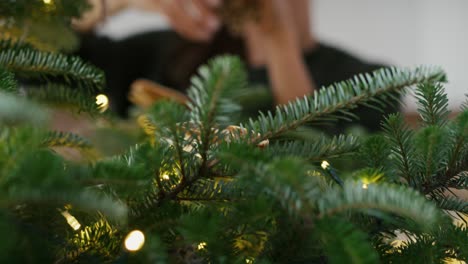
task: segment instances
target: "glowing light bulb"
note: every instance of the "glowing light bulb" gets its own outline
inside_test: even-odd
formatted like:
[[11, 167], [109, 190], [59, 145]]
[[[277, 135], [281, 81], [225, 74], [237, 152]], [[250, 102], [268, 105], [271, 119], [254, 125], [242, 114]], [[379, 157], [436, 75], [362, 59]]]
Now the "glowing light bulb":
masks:
[[52, 4], [52, 0], [43, 0], [43, 3], [48, 5], [51, 4]]
[[96, 103], [100, 111], [100, 112], [104, 112], [108, 109], [109, 105], [109, 100], [107, 96], [103, 94], [100, 94], [96, 96]]
[[248, 264], [252, 264], [254, 261], [251, 259], [245, 259], [245, 262]]
[[322, 161], [321, 165], [322, 169], [326, 169], [330, 166], [329, 162], [328, 162], [324, 160], [325, 161]]
[[171, 177], [167, 174], [163, 174], [162, 177], [163, 180], [169, 180], [170, 178]]
[[125, 248], [129, 251], [137, 251], [141, 249], [143, 247], [145, 240], [144, 234], [140, 231], [139, 230], [135, 230], [131, 232], [126, 236], [124, 244], [125, 244]]
[[363, 183], [362, 186], [363, 189], [368, 189], [368, 184], [367, 183]]
[[203, 250], [207, 245], [207, 243], [206, 242], [202, 242], [198, 244], [197, 249], [199, 250]]
[[79, 229], [80, 229], [81, 225], [76, 218], [67, 211], [62, 211], [61, 213], [64, 218], [65, 218], [67, 222], [75, 231]]

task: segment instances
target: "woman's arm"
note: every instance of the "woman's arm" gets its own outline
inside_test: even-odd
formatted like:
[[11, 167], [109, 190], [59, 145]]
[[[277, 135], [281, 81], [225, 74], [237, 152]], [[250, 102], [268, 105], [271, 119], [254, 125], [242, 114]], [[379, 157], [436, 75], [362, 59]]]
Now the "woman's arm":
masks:
[[313, 93], [314, 88], [314, 84], [306, 66], [303, 60], [303, 50], [312, 48], [315, 43], [310, 30], [308, 17], [308, 0], [296, 0], [292, 1], [276, 0], [262, 0], [262, 6], [261, 21], [256, 23], [249, 23], [246, 27], [246, 38], [250, 63], [256, 66], [262, 65], [266, 67], [271, 81], [273, 94], [277, 104], [284, 104], [299, 97]]
[[297, 42], [287, 38], [280, 38], [271, 39], [265, 43], [266, 66], [271, 80], [273, 94], [275, 98], [276, 104], [285, 104], [292, 100], [305, 95], [310, 95], [314, 90], [314, 84], [306, 66], [303, 60], [303, 54], [302, 50]]

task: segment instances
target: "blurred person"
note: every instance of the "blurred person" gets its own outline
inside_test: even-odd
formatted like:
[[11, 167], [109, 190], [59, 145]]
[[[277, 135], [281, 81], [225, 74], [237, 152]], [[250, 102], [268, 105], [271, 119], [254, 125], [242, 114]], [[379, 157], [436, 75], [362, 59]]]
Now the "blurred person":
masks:
[[[189, 85], [189, 79], [200, 65], [206, 63], [209, 58], [226, 53], [235, 54], [247, 61], [250, 83], [268, 85], [271, 89], [275, 104], [283, 104], [298, 97], [310, 94], [316, 89], [351, 77], [355, 74], [369, 72], [382, 66], [367, 63], [347, 53], [321, 43], [316, 38], [311, 28], [310, 0], [260, 0], [259, 20], [250, 20], [242, 26], [240, 35], [233, 35], [225, 26], [217, 11], [224, 0], [90, 0], [93, 8], [75, 23], [76, 28], [83, 32], [83, 44], [79, 54], [105, 70], [108, 79], [111, 101], [119, 114], [125, 115], [129, 104], [127, 97], [129, 86], [135, 79], [145, 78], [183, 92]], [[129, 7], [157, 12], [165, 16], [171, 25], [172, 30], [145, 33], [120, 41], [115, 41], [94, 35], [90, 30], [107, 16]], [[371, 109], [360, 107], [354, 113], [360, 117], [360, 124], [370, 131], [378, 131], [383, 114]], [[328, 130], [332, 133], [342, 132], [350, 123], [340, 122]], [[397, 107], [388, 107], [385, 112], [395, 112]]]

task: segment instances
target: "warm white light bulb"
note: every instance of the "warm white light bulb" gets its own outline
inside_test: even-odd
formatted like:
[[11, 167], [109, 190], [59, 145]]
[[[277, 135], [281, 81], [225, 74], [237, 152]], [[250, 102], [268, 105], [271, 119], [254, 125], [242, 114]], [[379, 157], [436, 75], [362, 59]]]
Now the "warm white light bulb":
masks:
[[368, 184], [367, 183], [363, 183], [362, 186], [363, 189], [368, 189]]
[[143, 247], [145, 240], [144, 234], [140, 231], [138, 230], [134, 230], [127, 235], [125, 239], [125, 248], [129, 251], [137, 251], [141, 249]]
[[52, 0], [43, 0], [43, 3], [46, 4], [51, 4], [52, 2]]
[[198, 244], [197, 249], [200, 250], [204, 249], [207, 245], [207, 243], [206, 242], [202, 242]]
[[76, 230], [80, 229], [81, 225], [76, 218], [67, 211], [62, 211], [61, 213], [62, 215], [66, 220], [69, 225], [75, 230]]
[[163, 174], [162, 177], [163, 180], [169, 180], [170, 178], [171, 177], [167, 174]]
[[109, 100], [107, 96], [103, 94], [100, 94], [96, 96], [96, 104], [97, 104], [100, 111], [103, 112], [107, 110], [109, 106]]
[[325, 161], [322, 161], [321, 165], [322, 169], [326, 169], [330, 166], [329, 162], [328, 162], [324, 160]]

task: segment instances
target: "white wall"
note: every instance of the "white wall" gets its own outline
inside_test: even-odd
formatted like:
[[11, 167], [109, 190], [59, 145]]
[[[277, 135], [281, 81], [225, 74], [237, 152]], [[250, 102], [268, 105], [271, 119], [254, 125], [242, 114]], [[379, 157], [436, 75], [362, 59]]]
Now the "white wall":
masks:
[[[313, 11], [313, 24], [315, 31], [321, 40], [343, 48], [366, 59], [402, 66], [413, 66], [423, 64], [442, 66], [448, 74], [449, 83], [446, 87], [449, 94], [450, 107], [456, 110], [465, 99], [464, 94], [468, 93], [468, 0], [314, 0]], [[125, 37], [133, 33], [167, 26], [161, 17], [130, 10], [125, 12], [111, 20], [100, 29], [102, 33], [118, 38]], [[408, 96], [406, 110], [413, 111], [416, 107], [414, 102]]]
[[[322, 40], [338, 45], [363, 57], [401, 66], [411, 66], [423, 64], [443, 66], [448, 75], [449, 83], [446, 87], [449, 95], [449, 101], [451, 109], [457, 109], [464, 100], [464, 94], [468, 93], [468, 0], [463, 0], [314, 0], [313, 13], [313, 21], [318, 35]], [[407, 100], [407, 110], [414, 110], [416, 106], [410, 96]]]

